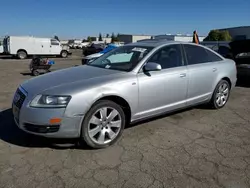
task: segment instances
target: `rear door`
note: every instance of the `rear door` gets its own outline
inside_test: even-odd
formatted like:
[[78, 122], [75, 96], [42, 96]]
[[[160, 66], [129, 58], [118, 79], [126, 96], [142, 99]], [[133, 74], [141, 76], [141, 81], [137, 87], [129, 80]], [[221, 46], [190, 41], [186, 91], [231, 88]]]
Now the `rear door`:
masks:
[[189, 76], [188, 79], [187, 105], [190, 105], [202, 102], [208, 100], [211, 96], [213, 92], [214, 88], [214, 85], [217, 77], [218, 71], [218, 63], [223, 60], [223, 59], [210, 50], [207, 49], [201, 46], [193, 44], [183, 44], [184, 49], [186, 56], [186, 58], [188, 65], [187, 67]]

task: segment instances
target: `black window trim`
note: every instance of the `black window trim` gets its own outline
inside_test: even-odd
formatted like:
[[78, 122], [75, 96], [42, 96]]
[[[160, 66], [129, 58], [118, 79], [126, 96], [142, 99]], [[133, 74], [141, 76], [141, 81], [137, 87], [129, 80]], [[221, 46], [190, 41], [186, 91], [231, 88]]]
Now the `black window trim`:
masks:
[[[143, 68], [146, 64], [147, 63], [148, 63], [151, 57], [152, 57], [161, 50], [166, 47], [174, 45], [179, 45], [181, 53], [182, 63], [182, 65], [178, 67], [174, 67], [170, 69], [177, 68], [181, 67], [186, 66], [186, 62], [184, 56], [184, 52], [182, 46], [182, 44], [180, 43], [173, 43], [171, 44], [167, 44], [163, 46], [162, 46], [159, 48], [148, 57], [144, 63], [143, 63], [138, 72], [139, 73], [143, 72]], [[161, 71], [165, 70], [169, 70], [167, 69], [162, 69]]]
[[[192, 45], [194, 46], [198, 44], [194, 44], [190, 43], [191, 44], [184, 43], [186, 44], [181, 44], [182, 46], [183, 51], [185, 59], [186, 66], [191, 66], [203, 64], [214, 63], [213, 61], [209, 62], [194, 64], [189, 64], [186, 51], [184, 45]], [[204, 49], [204, 50], [208, 50], [209, 51], [212, 53], [213, 53], [218, 56], [221, 60], [222, 62], [224, 59], [221, 55], [219, 56], [211, 49], [207, 47], [203, 46], [198, 46], [200, 47]]]

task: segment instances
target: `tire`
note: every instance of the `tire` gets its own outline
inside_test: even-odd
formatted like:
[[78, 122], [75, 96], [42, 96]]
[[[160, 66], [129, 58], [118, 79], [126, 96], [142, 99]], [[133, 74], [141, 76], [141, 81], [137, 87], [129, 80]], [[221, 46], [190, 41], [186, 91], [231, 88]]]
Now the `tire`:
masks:
[[225, 80], [221, 80], [217, 85], [214, 91], [212, 98], [210, 102], [210, 106], [214, 109], [218, 109], [223, 108], [226, 104], [229, 98], [230, 94], [230, 86], [229, 82]]
[[65, 50], [64, 49], [61, 53], [61, 57], [63, 58], [67, 58], [68, 54], [69, 53]]
[[[120, 138], [124, 129], [126, 121], [125, 114], [121, 106], [111, 101], [107, 100], [102, 100], [97, 102], [93, 105], [93, 106], [87, 113], [82, 124], [81, 135], [81, 140], [83, 140], [86, 144], [92, 148], [97, 149], [105, 148], [112, 145], [113, 144]], [[101, 117], [101, 109], [107, 109], [107, 119]], [[93, 117], [94, 115], [96, 119], [97, 120], [93, 123], [95, 124], [90, 123], [90, 122]], [[112, 111], [112, 114], [118, 114], [112, 118], [108, 119], [108, 118], [111, 113]], [[102, 111], [104, 115], [104, 113], [106, 111]], [[104, 121], [100, 121], [101, 118]], [[120, 124], [119, 122], [120, 119]], [[95, 131], [92, 130], [97, 130]], [[92, 131], [92, 136], [91, 134]]]
[[21, 50], [17, 52], [17, 57], [20, 59], [26, 59], [27, 57], [27, 53], [23, 50]]
[[38, 70], [32, 70], [32, 75], [35, 76], [39, 76], [40, 74]]

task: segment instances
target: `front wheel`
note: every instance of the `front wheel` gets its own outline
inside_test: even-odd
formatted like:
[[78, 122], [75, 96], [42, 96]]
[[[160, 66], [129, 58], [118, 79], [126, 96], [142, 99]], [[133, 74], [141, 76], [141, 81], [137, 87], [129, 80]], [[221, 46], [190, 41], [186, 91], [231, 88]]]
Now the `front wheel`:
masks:
[[82, 125], [82, 130], [81, 135], [82, 139], [86, 142], [88, 146], [98, 149], [107, 147], [115, 143], [121, 136], [125, 126], [125, 115], [123, 110], [120, 105], [108, 100], [102, 100], [104, 101], [99, 101], [90, 109], [88, 113], [87, 113]]
[[212, 107], [212, 108], [217, 109], [221, 108], [225, 106], [229, 98], [230, 92], [230, 86], [229, 82], [225, 80], [221, 80], [217, 85], [214, 92], [210, 103]]

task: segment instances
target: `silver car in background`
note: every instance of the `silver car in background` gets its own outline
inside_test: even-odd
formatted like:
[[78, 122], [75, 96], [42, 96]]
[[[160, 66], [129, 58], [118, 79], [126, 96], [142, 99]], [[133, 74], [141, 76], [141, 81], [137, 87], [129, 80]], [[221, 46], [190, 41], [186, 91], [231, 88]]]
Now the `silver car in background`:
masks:
[[28, 80], [21, 84], [17, 90], [13, 99], [13, 112], [15, 121], [20, 129], [30, 133], [47, 137], [62, 138], [80, 138], [90, 146], [94, 148], [104, 148], [116, 142], [122, 134], [125, 125], [136, 121], [196, 105], [204, 103], [209, 103], [213, 108], [218, 109], [223, 107], [228, 101], [231, 89], [235, 86], [237, 80], [235, 62], [225, 58], [210, 49], [206, 47], [190, 43], [186, 43], [160, 40], [150, 40], [130, 44], [119, 47], [105, 54], [89, 64], [81, 66], [64, 69], [53, 72]]

